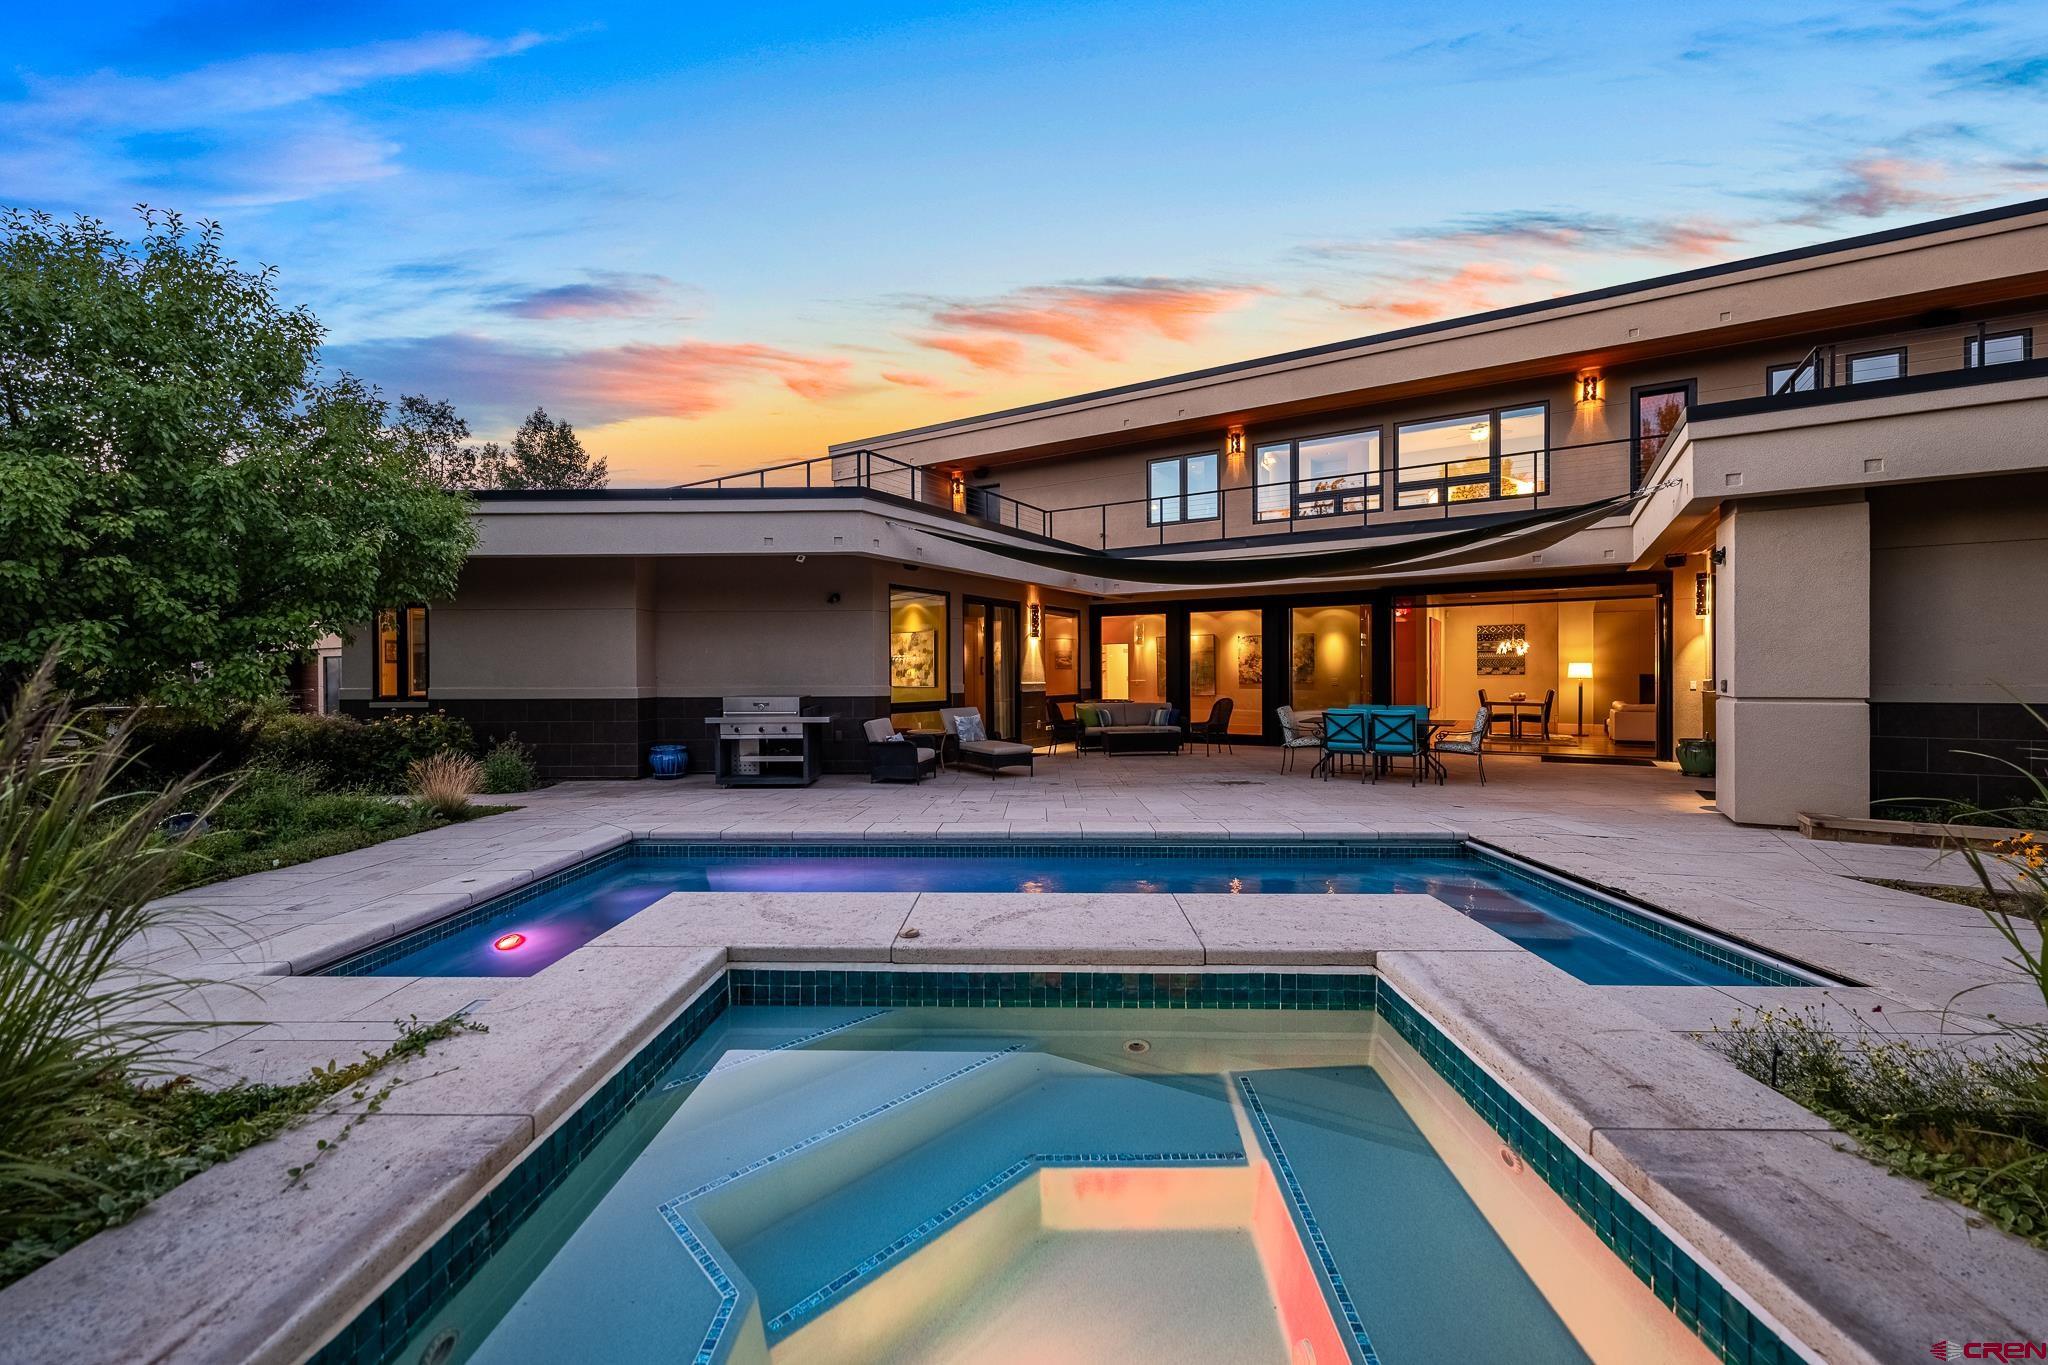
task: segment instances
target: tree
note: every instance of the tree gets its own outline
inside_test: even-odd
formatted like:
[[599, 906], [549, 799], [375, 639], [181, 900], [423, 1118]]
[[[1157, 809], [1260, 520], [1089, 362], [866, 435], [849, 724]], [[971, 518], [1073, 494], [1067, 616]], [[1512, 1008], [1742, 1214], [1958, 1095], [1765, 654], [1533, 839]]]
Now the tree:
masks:
[[322, 327], [308, 310], [279, 303], [272, 270], [245, 271], [223, 254], [217, 225], [188, 232], [179, 216], [142, 209], [142, 239], [130, 244], [95, 220], [58, 221], [43, 213], [0, 212], [0, 685], [23, 678], [49, 648], [61, 650], [62, 685], [89, 696], [118, 701], [148, 698], [210, 710], [276, 693], [290, 659], [328, 633], [354, 630], [383, 607], [449, 595], [473, 537], [465, 500], [436, 486], [409, 458], [386, 424], [385, 404], [350, 375], [323, 381], [317, 363]]
[[591, 460], [568, 422], [554, 422], [542, 408], [536, 407], [515, 435], [499, 476], [500, 487], [520, 489], [594, 489], [604, 487], [608, 479], [607, 462], [602, 458]]
[[467, 444], [471, 433], [466, 420], [457, 414], [451, 402], [406, 394], [399, 399], [390, 424], [392, 434], [409, 461], [440, 487], [452, 490], [467, 490], [499, 486], [506, 460], [504, 449], [492, 441], [476, 447]]

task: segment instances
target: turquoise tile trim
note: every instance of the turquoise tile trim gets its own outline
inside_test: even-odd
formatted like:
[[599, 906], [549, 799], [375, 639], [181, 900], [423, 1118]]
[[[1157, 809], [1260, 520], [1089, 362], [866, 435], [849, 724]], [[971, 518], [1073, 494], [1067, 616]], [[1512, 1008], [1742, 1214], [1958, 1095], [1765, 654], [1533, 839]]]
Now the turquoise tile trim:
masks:
[[739, 1294], [738, 1286], [714, 1251], [685, 1221], [678, 1210], [664, 1204], [661, 1214], [720, 1296], [720, 1303], [692, 1358], [692, 1365], [713, 1365], [737, 1305]]
[[728, 972], [735, 1005], [870, 1005], [891, 1008], [931, 1006], [964, 1007], [1022, 1007], [1353, 1010], [1372, 1007], [1374, 976], [1356, 972], [1324, 973], [1292, 972], [1017, 971], [797, 970], [731, 968]]
[[[655, 1088], [661, 1077], [729, 1004], [795, 1004], [881, 1007], [1239, 1008], [1354, 1011], [1374, 1008], [1726, 1365], [1795, 1365], [1805, 1359], [1586, 1160], [1382, 979], [1363, 973], [978, 972], [775, 970], [733, 968], [580, 1107], [312, 1359], [319, 1365], [388, 1365], [416, 1331], [456, 1293], [634, 1102]], [[715, 1286], [721, 1284], [683, 1229], [662, 1214]], [[1281, 1159], [1252, 1089], [1246, 1096], [1263, 1139]], [[723, 1337], [722, 1322], [694, 1356]]]
[[1803, 1358], [1670, 1237], [1575, 1149], [1546, 1125], [1386, 982], [1378, 983], [1375, 1006], [1383, 1019], [1453, 1088], [1702, 1342], [1728, 1365], [1794, 1365]]
[[723, 977], [714, 979], [685, 1010], [518, 1162], [473, 1206], [418, 1257], [388, 1287], [312, 1357], [316, 1365], [383, 1365], [396, 1360], [407, 1340], [459, 1291], [635, 1103], [654, 1089], [661, 1078], [727, 1008], [730, 990]]
[[1308, 1238], [1329, 1294], [1335, 1299], [1353, 1343], [1365, 1365], [1379, 1365], [1379, 1360], [1344, 1279], [1330, 1252], [1318, 1222], [1249, 1077], [1240, 1076], [1236, 1079], [1261, 1140], [1284, 1188], [1299, 1227]]
[[841, 1033], [888, 1014], [887, 1010], [875, 1010], [841, 1024], [807, 1033], [774, 1047], [738, 1060], [721, 1068], [716, 1064], [664, 1083], [658, 1088], [664, 1094], [701, 1082], [715, 1070], [732, 1071], [775, 1053], [805, 1046], [821, 1039]]
[[765, 1327], [771, 1341], [786, 1334], [804, 1318], [843, 1298], [885, 1270], [903, 1256], [935, 1239], [940, 1233], [1043, 1168], [1072, 1168], [1185, 1167], [1244, 1164], [1246, 1155], [1240, 1150], [1202, 1153], [1148, 1153], [1035, 1154], [1014, 1163], [872, 1254], [770, 1320]]

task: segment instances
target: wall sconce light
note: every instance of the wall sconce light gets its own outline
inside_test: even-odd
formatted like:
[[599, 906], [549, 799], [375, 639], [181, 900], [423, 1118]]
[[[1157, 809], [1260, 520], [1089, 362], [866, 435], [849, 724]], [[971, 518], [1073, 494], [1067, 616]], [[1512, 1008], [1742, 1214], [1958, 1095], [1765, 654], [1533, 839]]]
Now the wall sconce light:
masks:
[[1042, 633], [1042, 608], [1040, 603], [1033, 601], [1029, 606], [1028, 634], [1030, 638], [1035, 640], [1040, 638]]
[[1694, 613], [1697, 618], [1705, 618], [1711, 614], [1711, 574], [1703, 572], [1695, 573], [1695, 586]]
[[1601, 381], [1598, 373], [1588, 373], [1579, 377], [1579, 402], [1584, 403], [1594, 403], [1600, 400]]
[[1226, 436], [1226, 454], [1235, 457], [1241, 457], [1245, 450], [1245, 434], [1242, 428], [1230, 428]]

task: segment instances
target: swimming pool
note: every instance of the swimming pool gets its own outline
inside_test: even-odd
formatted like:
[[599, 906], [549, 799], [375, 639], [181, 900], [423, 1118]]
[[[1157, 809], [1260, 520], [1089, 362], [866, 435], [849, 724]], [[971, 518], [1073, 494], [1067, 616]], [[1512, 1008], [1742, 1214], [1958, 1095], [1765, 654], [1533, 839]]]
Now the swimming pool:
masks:
[[[689, 1360], [697, 1365], [847, 1362], [1513, 1360], [1528, 1362], [1706, 1362], [1711, 1341], [1742, 1341], [1746, 1359], [1780, 1363], [1795, 1355], [1701, 1264], [1382, 983], [1367, 976], [732, 971], [683, 1016], [428, 1250], [315, 1358], [323, 1365], [380, 1361]], [[1106, 991], [1137, 1008], [1079, 1010]]]
[[1466, 841], [1400, 843], [1096, 843], [676, 843], [640, 841], [332, 966], [333, 974], [528, 976], [675, 891], [882, 891], [1323, 894], [1411, 892], [1431, 895], [1586, 982], [1622, 985], [1810, 985], [1820, 978]]

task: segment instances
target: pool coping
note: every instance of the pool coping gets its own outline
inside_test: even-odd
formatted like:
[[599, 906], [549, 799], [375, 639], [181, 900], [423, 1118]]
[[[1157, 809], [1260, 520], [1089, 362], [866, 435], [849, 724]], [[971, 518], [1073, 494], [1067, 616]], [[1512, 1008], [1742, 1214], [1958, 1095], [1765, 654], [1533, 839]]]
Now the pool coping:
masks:
[[[106, 1232], [0, 1294], [0, 1308], [21, 1341], [54, 1358], [301, 1359], [350, 1318], [467, 1209], [518, 1174], [523, 1157], [566, 1131], [567, 1121], [729, 970], [775, 970], [773, 961], [734, 962], [724, 946], [608, 942], [609, 934], [532, 977], [497, 981], [479, 1016], [492, 1032], [456, 1036], [404, 1070], [409, 1082], [358, 1123], [305, 1193], [282, 1188], [283, 1143], [272, 1142], [185, 1183], [126, 1225]], [[1582, 1158], [1691, 1244], [1756, 1305], [1829, 1360], [1884, 1361], [1955, 1333], [2010, 1340], [2041, 1330], [2021, 1287], [2048, 1273], [2048, 1257], [1855, 1156], [1824, 1123], [1612, 996], [1510, 945], [1491, 951], [1379, 950], [1376, 974]], [[863, 963], [845, 943], [845, 969], [959, 974], [974, 966]], [[1118, 970], [1245, 975], [1247, 967], [1162, 964]], [[129, 1303], [118, 1321], [79, 1316], [78, 1302]], [[296, 978], [276, 986], [326, 992], [361, 978]], [[1732, 1180], [1757, 1188], [1758, 1198], [1730, 1203], [1719, 1188]], [[155, 1300], [137, 1305], [131, 1287], [143, 1275], [160, 1281]], [[1289, 969], [1317, 975], [1356, 973], [1356, 966]], [[819, 925], [816, 951], [833, 950], [832, 926]], [[788, 970], [831, 970], [830, 962], [798, 960]], [[1011, 959], [985, 968], [1014, 976], [1023, 964]], [[442, 1165], [419, 1171], [422, 1150], [439, 1154]], [[321, 1115], [327, 1124], [352, 1109], [345, 1101]]]

